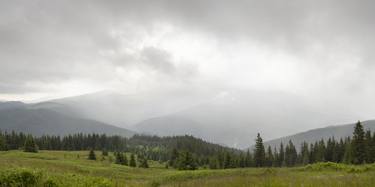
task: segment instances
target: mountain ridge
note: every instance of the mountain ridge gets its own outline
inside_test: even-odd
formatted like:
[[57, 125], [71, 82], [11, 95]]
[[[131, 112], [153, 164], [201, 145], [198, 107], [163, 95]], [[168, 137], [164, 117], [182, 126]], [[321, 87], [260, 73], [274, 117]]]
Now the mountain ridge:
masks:
[[102, 122], [90, 119], [80, 118], [64, 114], [57, 111], [32, 104], [25, 104], [4, 108], [4, 106], [12, 104], [13, 103], [0, 103], [0, 129], [3, 131], [12, 131], [28, 133], [39, 136], [46, 134], [55, 135], [63, 135], [81, 132], [82, 133], [104, 133], [112, 135], [120, 135], [129, 137], [135, 133], [131, 131]]

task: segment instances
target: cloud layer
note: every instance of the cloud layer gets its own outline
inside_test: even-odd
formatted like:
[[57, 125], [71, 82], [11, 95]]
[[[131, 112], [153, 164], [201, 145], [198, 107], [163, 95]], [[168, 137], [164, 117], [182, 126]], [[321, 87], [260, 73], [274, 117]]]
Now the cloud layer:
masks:
[[9, 1], [0, 1], [0, 100], [15, 99], [28, 100], [59, 97], [109, 89], [132, 93], [161, 89], [176, 89], [190, 87], [194, 89], [201, 87], [226, 90], [235, 89], [273, 90], [296, 94], [317, 105], [328, 113], [342, 107], [342, 103], [346, 103], [351, 112], [358, 110], [358, 117], [369, 117], [373, 115], [375, 69], [373, 64], [375, 36], [373, 1], [326, 0], [310, 1], [299, 0], [285, 1], [272, 0], [258, 1], [190, 0], [192, 1], [166, 0], [144, 1], [59, 1], [39, 0], [23, 1], [19, 0]]

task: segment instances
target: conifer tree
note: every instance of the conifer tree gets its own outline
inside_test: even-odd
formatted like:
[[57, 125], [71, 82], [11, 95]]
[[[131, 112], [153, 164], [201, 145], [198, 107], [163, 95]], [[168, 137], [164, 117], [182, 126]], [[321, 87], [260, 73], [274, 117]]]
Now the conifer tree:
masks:
[[371, 163], [373, 162], [373, 158], [371, 152], [372, 154], [372, 140], [371, 131], [369, 130], [367, 130], [365, 134], [365, 142], [366, 150], [365, 148], [366, 152], [366, 163]]
[[353, 153], [352, 144], [350, 138], [347, 138], [345, 142], [345, 151], [343, 159], [343, 162], [347, 164], [352, 164], [353, 162]]
[[36, 153], [38, 152], [38, 148], [35, 142], [33, 137], [30, 135], [28, 135], [25, 141], [24, 146], [24, 152], [32, 152]]
[[102, 152], [102, 156], [108, 156], [108, 152], [107, 149], [103, 149]]
[[136, 162], [134, 154], [132, 153], [130, 157], [130, 159], [129, 166], [132, 167], [136, 167]]
[[286, 166], [290, 167], [295, 165], [296, 163], [297, 157], [297, 153], [295, 147], [292, 142], [293, 141], [289, 140], [289, 144], [286, 146], [285, 153], [285, 158]]
[[305, 142], [303, 142], [301, 148], [301, 164], [304, 165], [309, 164], [310, 160], [309, 162], [309, 157], [310, 153], [309, 155], [308, 144]]
[[265, 147], [264, 149], [263, 141], [259, 133], [258, 132], [257, 136], [255, 148], [254, 155], [255, 166], [258, 167], [263, 167], [265, 163]]
[[372, 140], [370, 146], [370, 157], [372, 158], [372, 162], [375, 162], [375, 131], [372, 136]]
[[212, 169], [218, 169], [218, 162], [216, 158], [210, 158], [209, 161], [209, 168]]
[[7, 150], [6, 145], [5, 139], [0, 133], [0, 151], [6, 151]]
[[169, 162], [168, 161], [169, 166], [176, 167], [176, 162], [179, 154], [176, 148], [172, 148], [174, 149], [172, 150]]
[[123, 160], [122, 164], [126, 166], [129, 166], [129, 163], [128, 158], [126, 154], [122, 154], [122, 160]]
[[88, 159], [91, 160], [96, 160], [96, 156], [94, 151], [92, 148], [89, 153]]
[[217, 156], [218, 166], [218, 168], [223, 169], [224, 167], [224, 153], [223, 152], [219, 152]]
[[178, 162], [177, 162], [179, 171], [180, 170], [194, 170], [196, 169], [196, 165], [195, 161], [190, 152], [186, 151], [182, 152], [181, 152], [178, 158]]
[[247, 150], [246, 156], [245, 159], [245, 167], [252, 167], [253, 165], [253, 160], [252, 156], [250, 152], [250, 150]]
[[279, 167], [279, 153], [277, 151], [276, 147], [274, 147], [274, 157], [272, 165], [275, 167]]
[[229, 152], [226, 152], [225, 156], [224, 165], [224, 169], [231, 168], [232, 166], [232, 160], [231, 156]]
[[137, 157], [139, 162], [139, 167], [142, 168], [148, 168], [149, 167], [147, 159], [144, 155], [140, 155]]
[[270, 146], [268, 146], [266, 157], [266, 164], [264, 164], [268, 167], [272, 167], [273, 165], [274, 156], [272, 152], [272, 150]]
[[279, 162], [278, 160], [279, 167], [281, 167], [285, 166], [285, 155], [284, 146], [282, 142], [280, 143], [279, 154]]
[[355, 126], [353, 134], [352, 144], [353, 158], [353, 163], [356, 164], [361, 164], [365, 162], [366, 158], [366, 152], [365, 137], [365, 133], [360, 121], [358, 121]]

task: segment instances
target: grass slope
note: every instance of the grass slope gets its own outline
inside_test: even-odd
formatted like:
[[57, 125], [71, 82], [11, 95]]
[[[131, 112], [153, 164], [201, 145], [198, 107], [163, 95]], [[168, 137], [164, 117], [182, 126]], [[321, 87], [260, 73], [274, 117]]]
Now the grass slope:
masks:
[[134, 168], [118, 165], [110, 163], [111, 155], [102, 159], [101, 153], [97, 152], [97, 161], [93, 161], [87, 160], [88, 152], [76, 151], [41, 151], [38, 153], [26, 153], [19, 151], [8, 151], [6, 152], [0, 152], [0, 187], [2, 179], [8, 179], [12, 177], [12, 173], [19, 173], [13, 176], [27, 176], [28, 172], [35, 174], [40, 182], [34, 186], [42, 186], [51, 182], [60, 186], [166, 186], [184, 186], [188, 187], [199, 186], [265, 186], [373, 186], [375, 183], [375, 166], [371, 165], [361, 166], [357, 167], [331, 163], [326, 163], [316, 164], [298, 168], [261, 168], [214, 170], [179, 171], [172, 169], [165, 169], [164, 165], [157, 162], [150, 162], [150, 169]]

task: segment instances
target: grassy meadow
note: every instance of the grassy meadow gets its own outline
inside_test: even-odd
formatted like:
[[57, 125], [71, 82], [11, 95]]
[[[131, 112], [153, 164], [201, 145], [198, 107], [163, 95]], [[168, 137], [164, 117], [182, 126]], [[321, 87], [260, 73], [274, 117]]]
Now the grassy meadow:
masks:
[[105, 157], [101, 157], [101, 152], [97, 152], [97, 161], [92, 161], [87, 159], [88, 151], [41, 151], [38, 153], [27, 153], [20, 151], [2, 151], [0, 154], [0, 186], [108, 186], [175, 186], [184, 187], [207, 186], [217, 187], [218, 186], [230, 187], [245, 186], [375, 186], [375, 165], [351, 166], [341, 164], [329, 163], [320, 163], [302, 167], [290, 168], [257, 168], [214, 170], [202, 169], [191, 171], [181, 171], [165, 168], [165, 164], [149, 161], [150, 169], [135, 168], [114, 164], [114, 158], [112, 154]]

